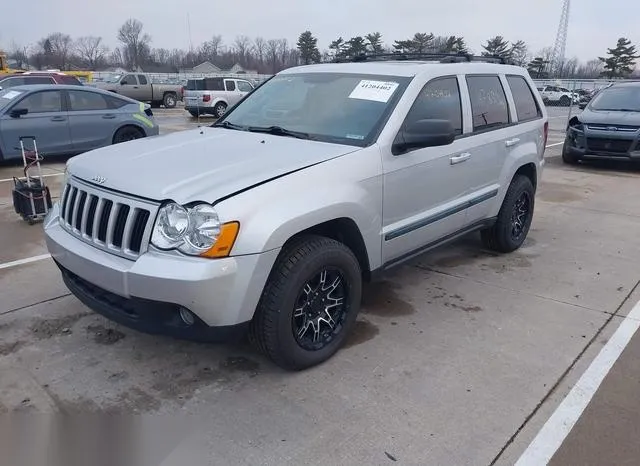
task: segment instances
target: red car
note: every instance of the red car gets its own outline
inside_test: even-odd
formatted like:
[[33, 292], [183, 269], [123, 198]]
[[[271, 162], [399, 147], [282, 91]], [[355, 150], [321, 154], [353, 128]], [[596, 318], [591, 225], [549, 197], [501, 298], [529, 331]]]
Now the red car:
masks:
[[58, 72], [24, 72], [26, 73], [0, 75], [0, 89], [5, 89], [16, 86], [34, 84], [54, 84], [77, 85], [81, 86], [84, 84], [75, 77]]

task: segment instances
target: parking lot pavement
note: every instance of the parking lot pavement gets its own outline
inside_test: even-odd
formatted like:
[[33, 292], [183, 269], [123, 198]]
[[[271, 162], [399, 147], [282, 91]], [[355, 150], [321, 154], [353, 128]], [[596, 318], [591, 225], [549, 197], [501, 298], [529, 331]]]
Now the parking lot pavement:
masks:
[[[510, 255], [496, 255], [483, 250], [476, 234], [419, 258], [389, 274], [384, 282], [365, 288], [362, 313], [346, 347], [324, 365], [301, 373], [284, 373], [243, 343], [229, 346], [194, 344], [136, 333], [94, 314], [67, 293], [54, 264], [47, 259], [0, 269], [0, 411], [17, 409], [67, 413], [94, 412], [191, 414], [198, 417], [197, 435], [175, 439], [185, 441], [171, 456], [196, 464], [246, 464], [492, 464], [513, 464], [557, 404], [564, 383], [576, 383], [570, 371], [587, 367], [607, 337], [629, 311], [629, 294], [639, 282], [637, 236], [640, 214], [637, 198], [639, 174], [635, 171], [587, 166], [567, 168], [558, 162], [566, 109], [551, 109], [548, 164], [536, 203], [536, 213], [530, 236], [522, 249]], [[637, 393], [637, 344], [630, 346], [609, 376], [621, 375], [601, 388], [606, 400], [585, 413], [584, 424], [558, 453], [558, 464], [581, 464], [580, 442], [596, 443], [595, 418], [606, 412], [612, 424], [622, 399]], [[13, 215], [6, 183], [0, 183], [0, 264], [43, 254], [41, 226], [28, 226]], [[638, 423], [629, 415], [626, 436], [638, 431]], [[167, 120], [177, 122], [182, 117], [169, 110]], [[0, 179], [7, 178], [11, 167], [0, 169]], [[524, 429], [530, 420], [535, 421], [531, 431]], [[635, 378], [624, 377], [631, 370]]]

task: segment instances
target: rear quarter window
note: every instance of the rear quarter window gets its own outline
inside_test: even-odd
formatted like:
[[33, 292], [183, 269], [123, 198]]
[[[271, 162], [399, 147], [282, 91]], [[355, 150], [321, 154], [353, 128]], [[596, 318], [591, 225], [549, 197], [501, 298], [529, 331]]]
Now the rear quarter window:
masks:
[[82, 84], [78, 79], [72, 76], [63, 76], [59, 78], [58, 78], [60, 83], [62, 84], [71, 85], [77, 85], [81, 86]]
[[514, 76], [507, 76], [507, 81], [512, 93], [515, 105], [518, 121], [526, 121], [536, 119], [542, 117], [542, 114], [539, 108], [532, 91], [527, 82], [522, 76], [512, 75]]

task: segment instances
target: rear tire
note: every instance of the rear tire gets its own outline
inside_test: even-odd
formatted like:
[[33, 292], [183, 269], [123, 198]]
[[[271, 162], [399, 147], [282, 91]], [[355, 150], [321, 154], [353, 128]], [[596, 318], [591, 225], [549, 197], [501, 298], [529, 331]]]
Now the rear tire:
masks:
[[189, 111], [190, 115], [195, 118], [196, 118], [200, 115], [198, 113], [193, 111]]
[[571, 100], [570, 98], [566, 96], [562, 96], [559, 101], [559, 105], [562, 106], [570, 106], [571, 104]]
[[565, 164], [572, 165], [576, 165], [579, 161], [579, 157], [576, 156], [570, 153], [567, 148], [567, 142], [565, 141], [563, 145], [562, 154], [562, 159]]
[[251, 338], [254, 344], [276, 364], [287, 370], [301, 370], [321, 363], [327, 360], [341, 347], [353, 326], [360, 307], [362, 288], [362, 276], [358, 260], [350, 249], [340, 242], [320, 236], [307, 236], [297, 239], [284, 248], [276, 262], [266, 284], [252, 323]]
[[521, 247], [526, 238], [533, 218], [535, 199], [535, 190], [529, 178], [518, 174], [511, 182], [495, 223], [492, 227], [481, 232], [481, 237], [485, 247], [494, 251], [505, 253], [514, 251]]
[[163, 104], [165, 108], [175, 108], [177, 104], [177, 97], [175, 94], [171, 93], [167, 93], [166, 95], [165, 93], [163, 100]]
[[145, 137], [145, 134], [138, 128], [131, 126], [126, 126], [119, 129], [114, 135], [112, 143], [117, 144], [130, 141], [141, 138]]
[[219, 102], [215, 105], [214, 110], [214, 115], [216, 118], [220, 118], [225, 114], [227, 107], [227, 105], [223, 102]]

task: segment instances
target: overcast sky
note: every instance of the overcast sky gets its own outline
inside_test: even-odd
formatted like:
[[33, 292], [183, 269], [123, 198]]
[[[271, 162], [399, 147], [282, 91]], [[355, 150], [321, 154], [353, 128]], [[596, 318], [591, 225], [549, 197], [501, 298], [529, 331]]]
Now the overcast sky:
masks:
[[[450, 0], [441, 2], [413, 0], [274, 0], [183, 0], [179, 1], [159, 0], [30, 0], [27, 6], [19, 7], [15, 22], [4, 8], [0, 18], [0, 47], [9, 48], [12, 41], [22, 44], [31, 44], [51, 32], [63, 32], [73, 36], [92, 35], [101, 36], [110, 47], [117, 46], [116, 34], [118, 27], [128, 18], [133, 17], [143, 22], [145, 31], [152, 35], [152, 47], [189, 48], [187, 13], [190, 18], [192, 39], [194, 46], [216, 34], [220, 34], [227, 45], [238, 35], [261, 36], [267, 39], [287, 38], [293, 45], [301, 31], [309, 29], [318, 37], [320, 49], [326, 49], [330, 41], [340, 36], [347, 38], [375, 31], [381, 32], [386, 43], [412, 36], [416, 32], [432, 32], [437, 35], [462, 35], [474, 52], [480, 52], [482, 43], [488, 38], [500, 34], [510, 41], [525, 40], [533, 54], [544, 47], [553, 45], [561, 11], [562, 0]], [[633, 0], [609, 0], [605, 2], [593, 0], [573, 1], [566, 55], [586, 60], [605, 54], [607, 47], [613, 47], [618, 37], [625, 36], [640, 46], [640, 2]]]

